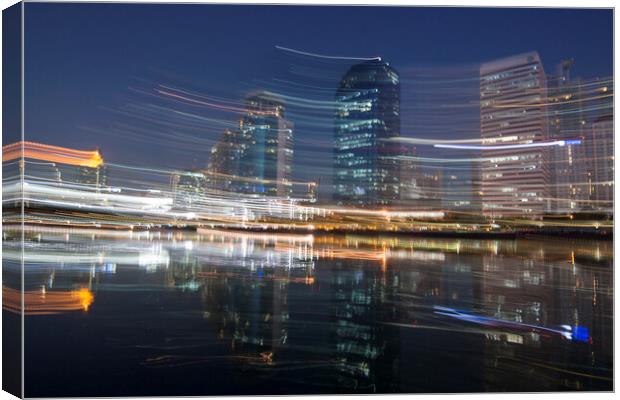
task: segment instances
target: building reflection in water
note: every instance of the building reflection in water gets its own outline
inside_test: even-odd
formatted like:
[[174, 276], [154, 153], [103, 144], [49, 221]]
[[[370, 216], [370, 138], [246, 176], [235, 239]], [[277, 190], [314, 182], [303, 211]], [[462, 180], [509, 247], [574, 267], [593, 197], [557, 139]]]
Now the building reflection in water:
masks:
[[[107, 325], [94, 352], [114, 354], [138, 375], [148, 377], [161, 368], [169, 372], [166, 378], [187, 386], [187, 395], [237, 393], [362, 393], [452, 391], [525, 391], [612, 388], [612, 242], [602, 241], [545, 239], [489, 240], [444, 239], [379, 236], [287, 235], [206, 230], [195, 232], [118, 232], [28, 228], [24, 249], [27, 326], [39, 326], [36, 318], [51, 318], [48, 322], [79, 335], [87, 326], [89, 335], [100, 335], [95, 327]], [[205, 389], [186, 368], [212, 373], [241, 374], [236, 387], [227, 382]], [[30, 395], [54, 395], [53, 385], [41, 377], [47, 370], [34, 353], [26, 359], [33, 363], [33, 379], [39, 383]], [[18, 266], [22, 251], [17, 243], [6, 239], [3, 259]], [[54, 336], [45, 333], [27, 334], [26, 340], [63, 347]], [[19, 287], [4, 287], [5, 311], [19, 298]], [[96, 384], [84, 379], [78, 395], [94, 395]], [[137, 385], [126, 395], [149, 394], [149, 388]], [[17, 233], [5, 227], [5, 239]], [[99, 370], [114, 367], [99, 363]], [[71, 315], [79, 316], [80, 326]], [[134, 312], [136, 323], [130, 324]]]

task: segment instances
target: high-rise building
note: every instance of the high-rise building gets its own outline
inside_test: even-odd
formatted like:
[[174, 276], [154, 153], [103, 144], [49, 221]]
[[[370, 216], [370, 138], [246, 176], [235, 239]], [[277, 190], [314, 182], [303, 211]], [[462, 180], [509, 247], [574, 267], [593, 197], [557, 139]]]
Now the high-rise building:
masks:
[[254, 179], [245, 181], [243, 186], [246, 192], [290, 197], [292, 190], [291, 180], [292, 176], [293, 142], [293, 124], [284, 118], [284, 101], [275, 95], [267, 92], [260, 92], [250, 95], [246, 100], [247, 115], [241, 120], [240, 125], [241, 140], [244, 146], [240, 161], [240, 176]]
[[440, 195], [444, 209], [454, 211], [479, 212], [477, 204], [476, 189], [476, 182], [477, 178], [473, 173], [475, 170], [473, 163], [463, 163], [464, 167], [456, 167], [451, 165], [442, 169], [443, 175], [443, 181], [441, 185], [441, 191]]
[[536, 144], [548, 138], [546, 111], [547, 91], [545, 75], [539, 55], [535, 51], [482, 64], [480, 68], [480, 126], [483, 146], [488, 146], [482, 151], [481, 178], [482, 206], [483, 214], [490, 217], [519, 216], [539, 219], [548, 207], [549, 190], [548, 155], [546, 147]]
[[556, 75], [548, 78], [548, 96], [549, 134], [552, 139], [565, 141], [564, 146], [557, 146], [552, 149], [551, 169], [553, 182], [551, 186], [552, 196], [552, 210], [559, 212], [571, 212], [612, 209], [613, 173], [606, 172], [613, 170], [613, 128], [610, 128], [613, 112], [613, 87], [611, 79], [571, 79], [570, 70], [574, 60], [566, 60], [559, 63]]
[[246, 114], [240, 121], [238, 131], [226, 130], [218, 142], [212, 149], [208, 167], [210, 187], [225, 190], [231, 190], [243, 193], [285, 197], [290, 197], [292, 193], [293, 129], [293, 124], [284, 118], [284, 102], [277, 95], [266, 92], [256, 92], [246, 98]]
[[589, 198], [589, 190], [586, 184], [588, 172], [585, 148], [584, 123], [584, 111], [586, 103], [583, 98], [582, 83], [579, 79], [571, 79], [570, 70], [574, 60], [564, 60], [558, 64], [556, 76], [548, 76], [547, 82], [548, 88], [548, 112], [549, 134], [550, 139], [565, 141], [565, 145], [551, 147], [550, 172], [551, 182], [550, 189], [551, 199], [550, 206], [552, 212], [571, 212], [578, 211], [584, 206]]
[[613, 211], [613, 162], [614, 152], [613, 121], [614, 105], [613, 82], [612, 78], [592, 79], [583, 83], [584, 100], [584, 116], [581, 122], [584, 127], [586, 165], [587, 171], [587, 186], [591, 202], [586, 209], [593, 210]]
[[610, 114], [597, 119], [591, 124], [592, 130], [590, 135], [592, 162], [592, 175], [594, 183], [593, 188], [592, 199], [596, 209], [608, 211], [613, 213], [614, 172], [614, 135], [613, 118]]
[[436, 170], [430, 171], [417, 170], [414, 179], [414, 184], [412, 190], [412, 195], [415, 200], [412, 204], [417, 208], [424, 209], [442, 209], [443, 185], [443, 172], [440, 168]]
[[419, 171], [419, 166], [416, 161], [417, 153], [417, 148], [413, 145], [405, 143], [402, 146], [402, 151], [400, 155], [401, 162], [400, 165], [400, 196], [401, 204], [409, 205], [411, 202], [419, 197], [416, 191], [416, 178]]
[[243, 145], [240, 141], [240, 134], [237, 130], [226, 129], [222, 134], [218, 142], [212, 148], [208, 163], [207, 185], [212, 189], [221, 190], [235, 190], [235, 186], [238, 182], [240, 157], [243, 151]]
[[392, 204], [400, 199], [400, 161], [397, 159], [399, 144], [385, 140], [400, 136], [400, 87], [399, 74], [387, 63], [379, 59], [375, 59], [352, 66], [341, 80], [336, 96], [334, 167], [334, 200], [340, 204], [347, 204], [363, 206], [374, 206]]

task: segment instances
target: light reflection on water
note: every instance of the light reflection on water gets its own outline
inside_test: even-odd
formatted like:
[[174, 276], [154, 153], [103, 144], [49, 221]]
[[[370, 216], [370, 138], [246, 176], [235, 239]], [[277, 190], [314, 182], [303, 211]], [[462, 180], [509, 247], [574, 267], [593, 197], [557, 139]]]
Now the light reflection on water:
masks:
[[[192, 232], [112, 232], [30, 228], [26, 233], [25, 253], [26, 327], [26, 396], [194, 395], [235, 394], [607, 390], [612, 389], [612, 241], [549, 239], [483, 240], [385, 236], [286, 235], [208, 231]], [[4, 260], [5, 286], [19, 265], [20, 250], [11, 240], [12, 231], [5, 229]], [[10, 309], [12, 291], [4, 290], [5, 309]]]

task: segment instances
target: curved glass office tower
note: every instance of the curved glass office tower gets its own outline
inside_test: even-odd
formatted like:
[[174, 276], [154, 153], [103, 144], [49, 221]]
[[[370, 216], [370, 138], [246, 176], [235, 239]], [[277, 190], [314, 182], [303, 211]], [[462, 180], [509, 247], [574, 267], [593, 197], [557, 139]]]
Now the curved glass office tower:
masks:
[[400, 135], [400, 89], [399, 74], [386, 62], [377, 59], [368, 61], [352, 66], [342, 79], [336, 94], [334, 166], [334, 200], [340, 204], [364, 206], [376, 206], [394, 204], [399, 198], [399, 163], [395, 157], [398, 156], [398, 143], [384, 140]]

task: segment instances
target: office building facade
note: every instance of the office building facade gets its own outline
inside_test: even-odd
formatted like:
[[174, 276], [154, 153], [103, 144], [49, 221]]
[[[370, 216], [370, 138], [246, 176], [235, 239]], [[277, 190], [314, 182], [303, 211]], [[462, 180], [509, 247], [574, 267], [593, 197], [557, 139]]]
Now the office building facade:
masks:
[[556, 75], [548, 77], [548, 112], [549, 134], [550, 139], [558, 141], [563, 140], [566, 144], [562, 146], [555, 146], [550, 149], [550, 175], [552, 182], [550, 189], [551, 197], [550, 207], [552, 212], [561, 213], [577, 212], [586, 205], [589, 198], [588, 179], [588, 163], [586, 157], [584, 112], [586, 103], [582, 89], [583, 83], [580, 79], [571, 79], [571, 68], [574, 60], [564, 60], [557, 65]]
[[400, 147], [397, 142], [390, 142], [388, 139], [400, 136], [400, 87], [399, 74], [387, 63], [378, 59], [368, 61], [352, 66], [342, 79], [336, 95], [334, 164], [334, 200], [339, 204], [362, 206], [378, 206], [394, 204], [400, 199], [400, 162], [397, 158]]
[[540, 58], [535, 51], [482, 64], [480, 68], [480, 126], [483, 149], [481, 153], [481, 197], [483, 214], [491, 218], [512, 217], [540, 218], [548, 208], [549, 194], [548, 149], [539, 143], [548, 139], [546, 111], [547, 91], [545, 74]]
[[284, 101], [275, 95], [267, 92], [256, 92], [246, 98], [246, 114], [240, 121], [238, 130], [225, 130], [220, 139], [212, 148], [208, 165], [209, 185], [213, 189], [229, 190], [241, 193], [285, 197], [292, 197], [293, 130], [293, 124], [284, 118]]
[[591, 126], [590, 150], [592, 157], [592, 169], [591, 173], [594, 182], [591, 199], [595, 209], [601, 211], [605, 211], [613, 214], [614, 182], [614, 132], [613, 119], [612, 115], [605, 115], [594, 121]]
[[244, 144], [239, 167], [241, 176], [255, 179], [244, 181], [243, 186], [248, 193], [256, 193], [284, 197], [290, 197], [292, 190], [293, 124], [284, 118], [284, 101], [272, 93], [261, 92], [250, 95], [246, 100], [247, 115], [240, 122], [241, 141]]
[[206, 180], [207, 178], [207, 186], [211, 189], [227, 191], [231, 190], [235, 190], [238, 183], [239, 171], [239, 163], [244, 146], [240, 141], [240, 135], [239, 131], [231, 129], [225, 129], [218, 141], [211, 149], [207, 169]]
[[570, 77], [570, 69], [574, 60], [566, 60], [559, 63], [556, 75], [548, 79], [549, 134], [551, 139], [565, 141], [564, 146], [557, 146], [552, 149], [551, 169], [553, 182], [551, 186], [552, 194], [552, 208], [554, 212], [565, 213], [611, 210], [613, 198], [613, 83], [612, 78], [600, 79], [575, 79]]

